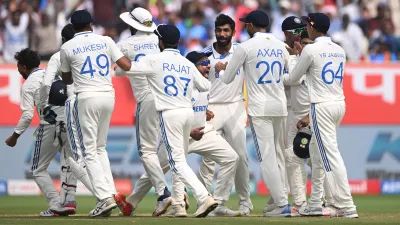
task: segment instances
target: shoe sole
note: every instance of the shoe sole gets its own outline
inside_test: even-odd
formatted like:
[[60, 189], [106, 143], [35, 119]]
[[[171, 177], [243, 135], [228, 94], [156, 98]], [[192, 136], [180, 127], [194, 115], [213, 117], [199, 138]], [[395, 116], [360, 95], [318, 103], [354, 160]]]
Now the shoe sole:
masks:
[[186, 214], [182, 214], [178, 215], [165, 215], [165, 217], [172, 218], [181, 218], [188, 217], [188, 215]]
[[158, 217], [163, 214], [166, 213], [166, 212], [171, 205], [172, 203], [172, 199], [170, 199], [162, 211], [160, 211], [157, 213], [155, 213], [155, 210], [152, 215], [154, 217]]
[[118, 207], [119, 206], [115, 203], [112, 203], [112, 204], [104, 209], [103, 210], [100, 214], [96, 215], [88, 215], [93, 218], [94, 217], [107, 217], [111, 215], [110, 211], [111, 212], [114, 209]]
[[292, 213], [287, 213], [289, 214], [285, 214], [271, 215], [264, 215], [264, 217], [292, 217], [291, 214]]
[[[121, 212], [123, 216], [131, 216], [131, 215], [133, 211], [133, 205], [129, 203], [126, 201], [126, 197], [124, 196], [119, 196], [121, 197], [117, 197], [119, 198], [114, 200], [116, 200], [116, 203]], [[130, 213], [128, 214], [126, 214], [124, 208], [124, 203], [126, 207], [127, 206], [130, 206], [131, 208]]]
[[69, 208], [71, 209], [67, 209], [63, 211], [59, 211], [50, 209], [50, 211], [54, 213], [54, 214], [58, 214], [58, 216], [65, 216], [72, 215], [76, 214], [76, 209], [74, 208]]
[[199, 214], [193, 217], [197, 218], [200, 218], [205, 217], [211, 212], [218, 206], [218, 204], [216, 201], [215, 203], [209, 206], [204, 212]]
[[298, 213], [302, 216], [309, 217], [320, 217], [324, 216], [323, 213], [313, 213], [315, 214], [311, 213], [306, 214]]

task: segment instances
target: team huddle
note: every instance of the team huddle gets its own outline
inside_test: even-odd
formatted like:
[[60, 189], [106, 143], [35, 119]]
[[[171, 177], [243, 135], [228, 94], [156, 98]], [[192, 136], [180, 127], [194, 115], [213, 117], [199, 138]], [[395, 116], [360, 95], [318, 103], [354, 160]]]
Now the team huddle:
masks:
[[[324, 13], [313, 13], [301, 18], [292, 16], [285, 19], [281, 25], [287, 41], [283, 42], [266, 31], [271, 21], [264, 12], [257, 10], [240, 19], [251, 38], [240, 44], [232, 42], [235, 31], [235, 22], [228, 16], [221, 14], [215, 20], [216, 42], [199, 52], [191, 52], [185, 57], [177, 50], [181, 34], [175, 25], [155, 25], [150, 12], [142, 8], [136, 8], [131, 12], [122, 13], [119, 17], [129, 26], [132, 36], [116, 44], [111, 38], [92, 33], [92, 16], [85, 10], [73, 12], [71, 23], [62, 30], [63, 44], [59, 52], [52, 56], [45, 71], [39, 68], [40, 56], [28, 48], [15, 54], [19, 73], [26, 79], [22, 87], [21, 118], [15, 131], [5, 142], [10, 146], [15, 146], [18, 138], [29, 126], [36, 108], [41, 120], [35, 132], [35, 149], [32, 156], [31, 172], [35, 181], [48, 201], [49, 209], [40, 213], [40, 216], [65, 216], [77, 213], [75, 197], [77, 180], [81, 181], [97, 200], [95, 208], [88, 213], [90, 217], [109, 216], [117, 206], [123, 216], [132, 216], [145, 195], [154, 187], [158, 199], [152, 216], [188, 217], [189, 200], [186, 188], [193, 194], [197, 207], [193, 217], [219, 216], [249, 216], [253, 208], [250, 196], [248, 161], [246, 146], [246, 123], [249, 122], [263, 180], [272, 195], [262, 213], [266, 217], [322, 216], [357, 218], [358, 214], [351, 195], [345, 166], [337, 145], [336, 131], [345, 113], [345, 104], [342, 83], [346, 57], [343, 49], [326, 36], [331, 21]], [[126, 197], [116, 191], [106, 148], [107, 136], [115, 101], [115, 94], [111, 79], [112, 69], [116, 76], [128, 76], [136, 102], [136, 135], [138, 151], [145, 171], [137, 183], [132, 194]], [[60, 195], [46, 169], [57, 152], [61, 152]], [[202, 161], [197, 175], [186, 162], [186, 155], [191, 153], [202, 155]], [[223, 205], [229, 198], [234, 184], [239, 201], [237, 211]], [[305, 160], [312, 170], [312, 191], [308, 201], [306, 197], [306, 179]], [[172, 190], [168, 190], [164, 173], [172, 170]], [[248, 95], [248, 109], [244, 107], [243, 90], [244, 81]], [[219, 167], [214, 190], [211, 189], [217, 163]], [[293, 199], [292, 205], [288, 201], [289, 189]]]

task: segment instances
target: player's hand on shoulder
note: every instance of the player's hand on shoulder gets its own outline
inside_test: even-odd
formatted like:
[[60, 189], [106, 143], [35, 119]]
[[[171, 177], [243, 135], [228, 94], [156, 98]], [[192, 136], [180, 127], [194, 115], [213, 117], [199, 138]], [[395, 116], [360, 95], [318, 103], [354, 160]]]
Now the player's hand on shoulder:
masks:
[[206, 127], [202, 126], [204, 127], [196, 128], [191, 130], [190, 137], [192, 137], [194, 140], [199, 141], [202, 137], [204, 134], [203, 129]]
[[214, 113], [212, 111], [208, 110], [206, 110], [206, 121], [209, 121], [214, 118]]
[[297, 129], [301, 129], [303, 127], [307, 127], [309, 124], [310, 122], [309, 115], [308, 113], [305, 117], [298, 121], [297, 125]]
[[215, 72], [218, 74], [221, 70], [225, 70], [227, 66], [228, 63], [226, 62], [227, 63], [218, 62], [215, 66]]

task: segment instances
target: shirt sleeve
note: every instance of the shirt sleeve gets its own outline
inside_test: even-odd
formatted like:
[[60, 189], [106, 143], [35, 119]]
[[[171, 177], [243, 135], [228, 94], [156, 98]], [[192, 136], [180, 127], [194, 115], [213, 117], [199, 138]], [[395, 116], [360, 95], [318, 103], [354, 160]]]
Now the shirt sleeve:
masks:
[[61, 48], [60, 53], [61, 68], [61, 72], [66, 72], [64, 73], [71, 72], [71, 63], [66, 51], [64, 48]]
[[201, 92], [209, 91], [209, 90], [211, 87], [211, 83], [208, 79], [204, 78], [194, 65], [191, 68], [192, 71], [194, 71], [193, 74], [193, 81], [196, 88]]
[[117, 61], [124, 56], [124, 55], [111, 38], [107, 37], [108, 43], [110, 47], [110, 53], [112, 62], [116, 62]]
[[18, 134], [22, 134], [29, 126], [33, 118], [34, 114], [34, 90], [30, 90], [28, 86], [24, 86], [22, 89], [22, 96], [20, 106], [22, 114], [18, 123], [17, 127], [15, 128], [15, 132]]
[[247, 55], [245, 51], [240, 44], [235, 50], [231, 60], [229, 62], [225, 71], [220, 71], [219, 76], [222, 81], [226, 84], [233, 82], [236, 76], [238, 70], [242, 67]]
[[145, 56], [139, 61], [132, 61], [131, 64], [131, 69], [128, 71], [124, 71], [120, 68], [118, 67], [116, 71], [116, 76], [124, 76], [122, 75], [135, 76], [142, 75], [149, 76], [154, 74], [153, 61], [149, 57]]
[[56, 76], [61, 73], [60, 66], [61, 68], [61, 63], [58, 58], [54, 55], [53, 55], [47, 65], [43, 81], [41, 85], [40, 94], [40, 100], [39, 105], [41, 106], [45, 106], [48, 102], [49, 94], [51, 87], [52, 84]]
[[312, 56], [309, 52], [309, 48], [305, 47], [302, 52], [296, 64], [291, 71], [289, 68], [289, 74], [285, 74], [283, 82], [286, 85], [292, 85], [296, 84], [307, 71], [309, 68], [312, 62]]
[[[285, 68], [288, 68], [287, 73], [284, 74], [284, 76], [290, 76], [290, 75], [289, 71], [293, 71], [293, 69], [297, 63], [299, 57], [295, 55], [290, 55], [288, 59], [287, 67]], [[289, 81], [284, 79], [283, 82], [283, 84], [288, 86], [299, 85], [301, 84], [301, 79], [297, 82], [296, 82], [293, 84], [286, 83]]]

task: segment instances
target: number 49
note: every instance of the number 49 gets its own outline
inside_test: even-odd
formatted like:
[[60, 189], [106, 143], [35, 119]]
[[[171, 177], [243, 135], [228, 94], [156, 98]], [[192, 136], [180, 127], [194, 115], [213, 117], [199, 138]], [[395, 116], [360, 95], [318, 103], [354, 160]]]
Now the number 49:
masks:
[[[104, 74], [101, 70], [98, 72], [100, 76], [107, 76], [109, 73], [109, 69], [110, 65], [108, 57], [104, 54], [101, 54], [96, 57], [96, 62], [97, 66], [101, 69], [106, 69], [106, 71]], [[87, 57], [80, 71], [80, 74], [84, 75], [85, 74], [90, 74], [91, 78], [93, 78], [96, 71], [97, 70], [93, 69], [91, 58], [92, 57], [88, 56]], [[90, 67], [87, 70], [86, 69], [85, 71], [86, 67]]]

